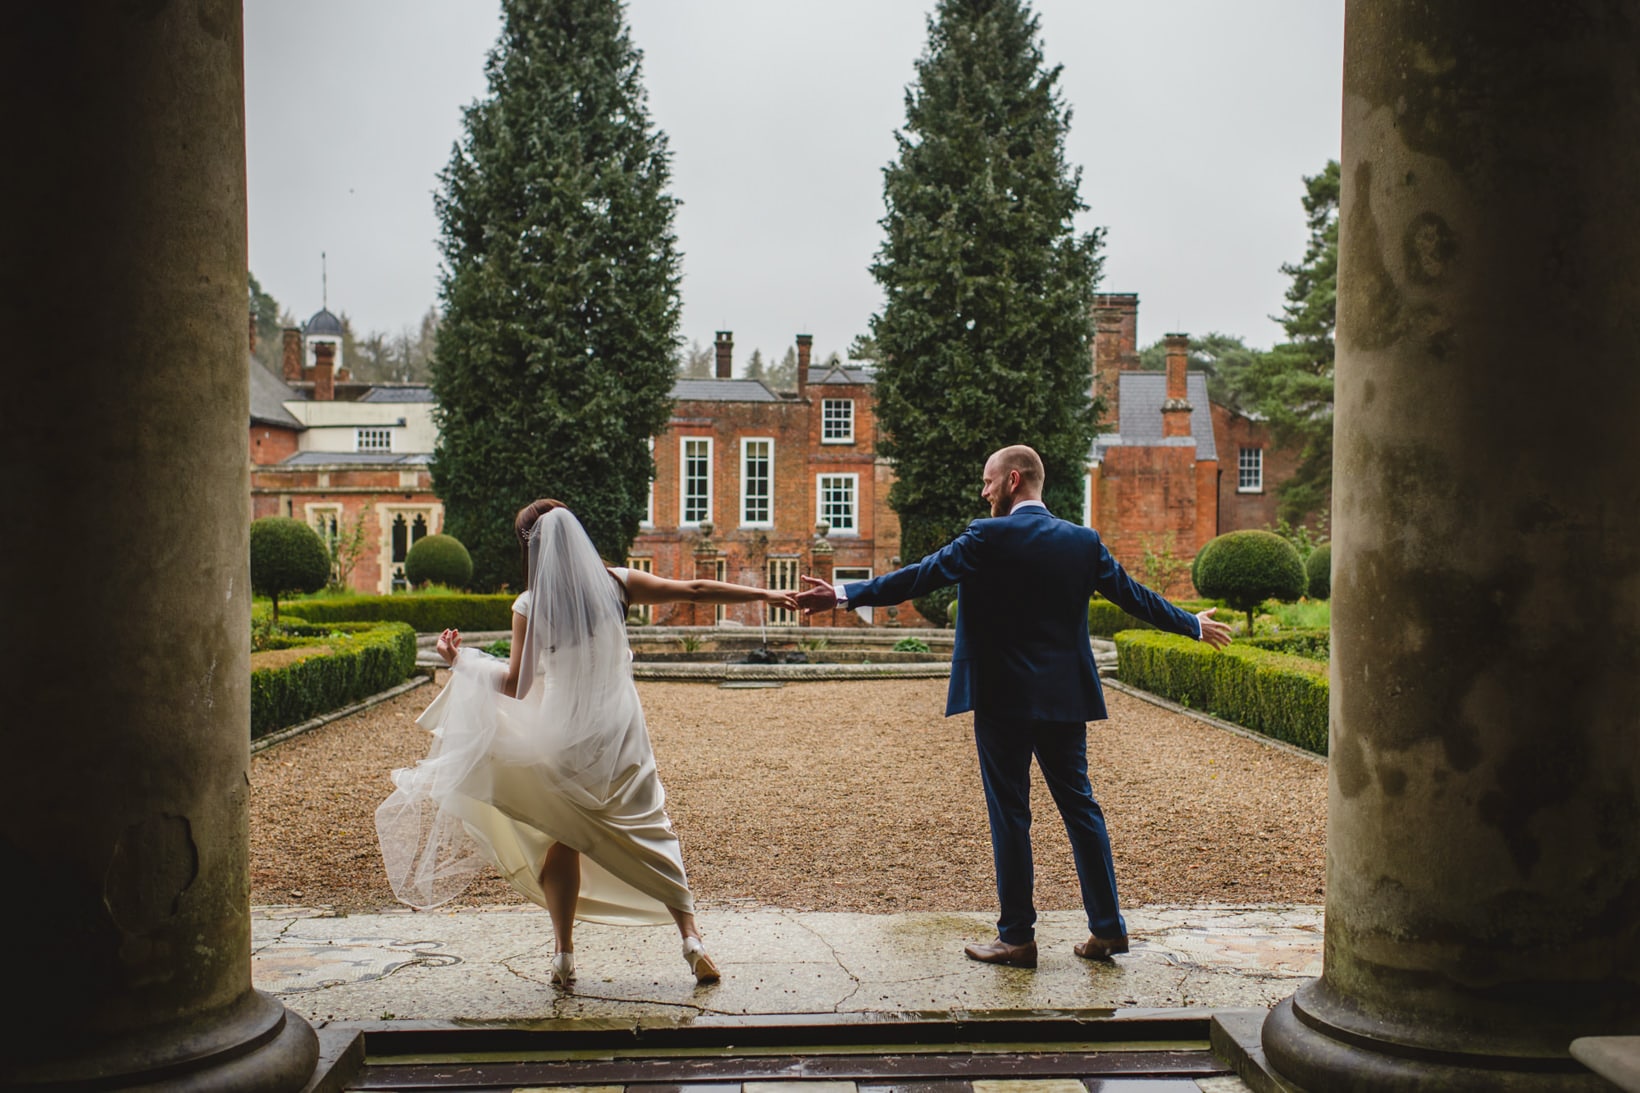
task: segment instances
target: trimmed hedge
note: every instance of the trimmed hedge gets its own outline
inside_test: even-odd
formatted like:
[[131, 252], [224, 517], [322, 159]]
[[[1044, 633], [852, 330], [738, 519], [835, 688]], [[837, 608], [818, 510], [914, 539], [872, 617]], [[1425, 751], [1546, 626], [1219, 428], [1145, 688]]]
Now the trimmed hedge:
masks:
[[1253, 648], [1239, 641], [1218, 652], [1192, 639], [1150, 631], [1130, 630], [1117, 634], [1118, 677], [1126, 683], [1324, 756], [1328, 750], [1329, 682], [1326, 666], [1309, 659]]
[[1239, 644], [1269, 651], [1293, 655], [1324, 662], [1330, 660], [1330, 629], [1325, 628], [1288, 629], [1276, 635], [1236, 639]]
[[[1130, 615], [1117, 605], [1101, 597], [1095, 597], [1089, 601], [1088, 614], [1090, 636], [1108, 638], [1123, 630], [1134, 629], [1155, 630], [1153, 625]], [[1192, 614], [1211, 607], [1218, 606], [1217, 601], [1209, 600], [1175, 602], [1175, 606]]]
[[511, 631], [512, 606], [517, 594], [490, 594], [365, 595], [331, 597], [293, 602], [287, 605], [287, 610], [314, 624], [393, 621], [407, 623], [418, 633], [436, 633], [451, 627], [467, 631]]
[[251, 735], [253, 739], [371, 696], [404, 681], [414, 669], [416, 656], [416, 633], [401, 621], [374, 625], [335, 624], [324, 628], [292, 623], [277, 647], [328, 644], [335, 652], [311, 657], [283, 667], [251, 671]]

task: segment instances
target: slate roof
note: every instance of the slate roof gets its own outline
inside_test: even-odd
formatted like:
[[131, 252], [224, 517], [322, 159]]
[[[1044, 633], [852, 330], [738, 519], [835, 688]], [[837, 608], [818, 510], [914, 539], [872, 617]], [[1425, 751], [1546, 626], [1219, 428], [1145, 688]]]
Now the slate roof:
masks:
[[1162, 406], [1166, 395], [1166, 374], [1159, 371], [1127, 371], [1120, 374], [1118, 427], [1116, 432], [1102, 434], [1094, 440], [1093, 459], [1102, 459], [1106, 449], [1118, 446], [1136, 446], [1157, 447], [1196, 445], [1198, 460], [1215, 460], [1217, 456], [1205, 374], [1197, 372], [1187, 372], [1187, 400], [1192, 408], [1190, 437], [1167, 438], [1163, 436]]
[[325, 307], [310, 318], [304, 328], [304, 333], [308, 335], [341, 335], [343, 330], [340, 320]]
[[316, 451], [309, 450], [294, 453], [275, 466], [292, 467], [323, 465], [390, 465], [399, 464], [407, 466], [425, 465], [431, 462], [431, 453], [338, 452]]
[[839, 384], [871, 384], [875, 382], [875, 375], [872, 369], [858, 366], [851, 368], [839, 365], [831, 368], [818, 379], [809, 379], [809, 385]]
[[384, 385], [372, 387], [365, 395], [354, 401], [368, 403], [430, 403], [434, 401], [429, 385]]
[[284, 402], [299, 397], [282, 379], [267, 369], [254, 355], [248, 356], [250, 381], [250, 420], [254, 422], [301, 431], [306, 427], [285, 408]]
[[671, 393], [674, 400], [741, 402], [778, 402], [783, 400], [760, 381], [755, 380], [687, 379], [676, 379]]

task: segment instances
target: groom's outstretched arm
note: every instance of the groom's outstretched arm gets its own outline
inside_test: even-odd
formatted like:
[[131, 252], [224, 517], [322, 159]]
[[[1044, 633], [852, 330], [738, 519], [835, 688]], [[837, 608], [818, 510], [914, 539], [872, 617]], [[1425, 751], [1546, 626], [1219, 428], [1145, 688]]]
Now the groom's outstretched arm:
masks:
[[[876, 578], [849, 585], [849, 607], [884, 606], [896, 604], [957, 583], [977, 571], [984, 548], [981, 526], [977, 521], [950, 543], [917, 562]], [[806, 614], [832, 608], [838, 601], [837, 589], [820, 579], [804, 576], [810, 587], [797, 595], [799, 604]]]

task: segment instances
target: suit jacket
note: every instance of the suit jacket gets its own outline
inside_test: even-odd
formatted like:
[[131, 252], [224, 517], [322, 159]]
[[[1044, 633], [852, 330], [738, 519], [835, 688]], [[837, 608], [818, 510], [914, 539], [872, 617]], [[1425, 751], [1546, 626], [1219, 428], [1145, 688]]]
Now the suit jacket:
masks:
[[1053, 517], [1046, 509], [1030, 506], [1003, 517], [976, 520], [955, 540], [919, 562], [870, 580], [844, 586], [850, 607], [896, 604], [957, 583], [959, 604], [946, 716], [973, 710], [1010, 719], [1073, 722], [1105, 719], [1107, 714], [1089, 640], [1087, 606], [1092, 593], [1099, 592], [1131, 614], [1162, 629], [1192, 637], [1200, 637], [1198, 619], [1131, 579], [1108, 551], [1095, 530]]

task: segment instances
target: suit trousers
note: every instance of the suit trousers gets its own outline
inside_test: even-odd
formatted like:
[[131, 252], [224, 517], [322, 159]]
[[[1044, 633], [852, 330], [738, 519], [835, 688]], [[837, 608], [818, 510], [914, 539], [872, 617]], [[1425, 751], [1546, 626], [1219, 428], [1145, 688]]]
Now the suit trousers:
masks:
[[1127, 930], [1119, 910], [1109, 838], [1103, 813], [1093, 795], [1087, 772], [1085, 723], [1015, 720], [975, 712], [975, 737], [989, 815], [1000, 914], [998, 936], [1011, 945], [1035, 940], [1034, 870], [1030, 838], [1030, 761], [1034, 754], [1069, 836], [1090, 933], [1102, 937], [1126, 936]]

